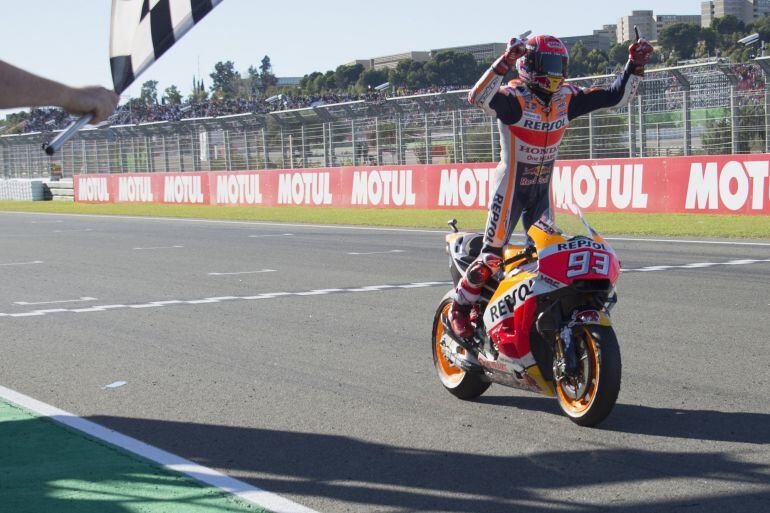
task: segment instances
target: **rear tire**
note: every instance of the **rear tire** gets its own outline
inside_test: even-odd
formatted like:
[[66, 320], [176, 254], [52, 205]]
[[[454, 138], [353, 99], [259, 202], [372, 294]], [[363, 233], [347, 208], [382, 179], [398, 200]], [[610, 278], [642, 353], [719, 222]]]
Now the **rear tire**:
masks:
[[584, 358], [588, 360], [587, 372], [580, 371], [580, 381], [585, 387], [584, 393], [576, 398], [576, 389], [564, 380], [556, 383], [557, 396], [560, 407], [571, 420], [581, 426], [595, 426], [604, 420], [612, 411], [619, 393], [621, 381], [621, 357], [617, 338], [612, 327], [588, 325], [577, 327], [573, 335], [577, 344], [578, 356], [582, 362]]
[[489, 388], [491, 384], [482, 373], [465, 371], [454, 365], [447, 359], [442, 350], [442, 340], [444, 336], [444, 326], [441, 320], [442, 314], [446, 315], [453, 299], [444, 299], [440, 304], [434, 317], [432, 336], [432, 350], [434, 365], [441, 383], [448, 391], [459, 399], [468, 400], [474, 399], [480, 396]]

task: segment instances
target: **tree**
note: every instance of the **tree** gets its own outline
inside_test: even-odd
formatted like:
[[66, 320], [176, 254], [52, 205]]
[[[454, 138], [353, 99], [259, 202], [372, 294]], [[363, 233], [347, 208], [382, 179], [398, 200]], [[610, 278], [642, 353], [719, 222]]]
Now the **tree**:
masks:
[[712, 21], [711, 26], [719, 35], [728, 35], [745, 31], [746, 27], [744, 23], [736, 17], [732, 15], [728, 15], [721, 18], [714, 18]]
[[173, 105], [177, 105], [181, 104], [182, 100], [182, 96], [176, 85], [172, 85], [165, 89], [163, 98], [164, 102]]
[[341, 90], [345, 90], [350, 88], [356, 84], [364, 70], [363, 65], [357, 63], [352, 65], [339, 65], [333, 73], [336, 85]]
[[148, 80], [142, 84], [140, 92], [140, 99], [143, 103], [148, 104], [158, 104], [158, 97], [157, 89], [158, 81], [152, 80]]
[[211, 90], [218, 98], [232, 98], [236, 96], [237, 84], [241, 78], [240, 73], [235, 70], [233, 61], [220, 62], [215, 63], [214, 72], [209, 75], [212, 80]]
[[605, 74], [609, 65], [609, 59], [606, 53], [597, 49], [592, 49], [585, 57], [585, 67], [589, 75]]
[[427, 87], [428, 82], [424, 68], [424, 63], [409, 59], [405, 59], [398, 62], [397, 66], [388, 71], [388, 81], [396, 87], [419, 88]]
[[659, 35], [658, 40], [664, 51], [669, 52], [675, 52], [681, 59], [689, 59], [693, 58], [696, 47], [701, 37], [701, 28], [693, 24], [681, 23], [677, 23], [664, 28]]
[[587, 53], [584, 46], [580, 40], [570, 48], [570, 73], [573, 77], [586, 76], [590, 74], [585, 64], [585, 60]]
[[206, 100], [208, 96], [202, 78], [199, 82], [194, 76], [193, 78], [193, 87], [189, 99], [192, 102], [198, 102]]
[[443, 51], [435, 54], [424, 66], [425, 75], [431, 85], [445, 86], [458, 85], [468, 85], [474, 83], [478, 77], [478, 73], [476, 61], [470, 53], [459, 53], [452, 51]]
[[627, 41], [625, 42], [616, 44], [612, 46], [608, 55], [608, 60], [611, 65], [625, 65], [628, 60], [628, 49], [632, 41]]
[[384, 83], [388, 81], [388, 72], [385, 70], [368, 69], [361, 74], [357, 83], [358, 90], [366, 91]]
[[265, 55], [261, 61], [259, 71], [260, 89], [264, 92], [269, 88], [277, 84], [277, 79], [273, 73], [272, 68], [271, 61], [269, 56]]

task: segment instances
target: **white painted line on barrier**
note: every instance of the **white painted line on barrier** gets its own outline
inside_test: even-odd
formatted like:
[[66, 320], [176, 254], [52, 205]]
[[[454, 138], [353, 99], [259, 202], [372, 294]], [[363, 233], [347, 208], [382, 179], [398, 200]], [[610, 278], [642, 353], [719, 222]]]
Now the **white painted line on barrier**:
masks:
[[79, 302], [96, 301], [98, 298], [90, 297], [82, 297], [78, 299], [62, 300], [58, 300], [38, 302], [25, 302], [21, 301], [17, 302], [14, 302], [14, 304], [24, 306], [42, 305], [49, 304], [53, 304], [70, 303]]
[[173, 249], [178, 249], [183, 248], [185, 247], [180, 245], [176, 245], [174, 246], [150, 247], [136, 247], [132, 249], [135, 250], [154, 250]]
[[247, 237], [252, 238], [259, 238], [278, 237], [287, 237], [294, 236], [294, 234], [290, 233], [285, 233], [283, 234], [258, 234], [250, 235]]
[[151, 461], [171, 471], [188, 476], [202, 483], [238, 497], [243, 500], [276, 513], [318, 513], [318, 512], [277, 495], [226, 475], [213, 469], [209, 468], [90, 421], [0, 385], [0, 398], [17, 405], [35, 414], [49, 418], [58, 423]]
[[622, 272], [650, 272], [663, 271], [673, 269], [695, 269], [726, 265], [746, 265], [758, 263], [770, 262], [770, 259], [743, 259], [724, 262], [710, 262], [694, 263], [678, 265], [664, 265], [650, 266], [641, 268], [621, 269]]
[[12, 266], [29, 265], [42, 264], [45, 262], [37, 260], [35, 261], [26, 262], [6, 263], [0, 263], [0, 266]]
[[276, 270], [270, 269], [263, 269], [255, 271], [231, 272], [216, 272], [208, 273], [209, 276], [217, 276], [236, 275], [255, 274], [264, 273], [277, 272]]
[[400, 289], [404, 290], [418, 288], [445, 286], [452, 285], [452, 282], [421, 282], [417, 283], [373, 285], [355, 288], [339, 289], [316, 289], [308, 291], [292, 292], [281, 292], [263, 293], [250, 296], [226, 296], [187, 300], [173, 300], [153, 301], [145, 303], [123, 305], [119, 304], [100, 306], [98, 305], [86, 308], [37, 310], [15, 313], [0, 313], [0, 317], [20, 318], [27, 317], [37, 317], [50, 314], [73, 313], [91, 313], [127, 309], [146, 309], [159, 308], [171, 305], [195, 305], [214, 304], [227, 302], [261, 300], [282, 297], [299, 297], [351, 293], [374, 292], [392, 289]]
[[[446, 229], [438, 230], [432, 229], [377, 227], [342, 225], [331, 225], [249, 221], [235, 221], [211, 219], [187, 218], [171, 218], [144, 216], [105, 215], [91, 214], [55, 213], [33, 212], [0, 211], [0, 215], [23, 215], [62, 216], [80, 218], [115, 219], [137, 221], [212, 224], [250, 226], [268, 226], [339, 230], [391, 232], [402, 233], [418, 233], [445, 234], [450, 232]], [[621, 237], [603, 237], [609, 241], [650, 242], [698, 244], [714, 245], [745, 246], [770, 247], [770, 242], [728, 241], [718, 241], [691, 239], [668, 239]], [[519, 239], [524, 237], [521, 234], [515, 234], [511, 237]]]
[[385, 251], [373, 252], [352, 252], [346, 253], [349, 255], [371, 255], [386, 254], [403, 253], [407, 252], [404, 250], [400, 250], [396, 249], [396, 250]]

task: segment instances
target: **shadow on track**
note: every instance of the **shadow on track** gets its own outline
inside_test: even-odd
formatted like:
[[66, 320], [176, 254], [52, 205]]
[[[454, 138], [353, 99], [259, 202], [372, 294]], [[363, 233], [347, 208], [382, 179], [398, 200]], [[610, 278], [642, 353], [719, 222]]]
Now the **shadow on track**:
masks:
[[[292, 495], [295, 501], [315, 497], [346, 503], [340, 510], [366, 504], [374, 511], [428, 511], [498, 513], [515, 511], [542, 512], [560, 508], [571, 511], [596, 511], [596, 505], [575, 506], [574, 497], [585, 503], [585, 487], [618, 484], [636, 488], [646, 481], [666, 479], [713, 480], [759, 486], [766, 483], [770, 466], [736, 461], [721, 452], [697, 453], [610, 449], [541, 452], [524, 456], [506, 456], [502, 447], [500, 457], [463, 453], [460, 440], [453, 451], [414, 449], [369, 442], [345, 436], [128, 418], [96, 416], [89, 419], [205, 465], [221, 469], [275, 493]], [[691, 511], [761, 511], [770, 501], [770, 489], [766, 491], [716, 496], [701, 496], [686, 501], [658, 499], [654, 502], [636, 502], [620, 494], [612, 510], [627, 513], [639, 511], [674, 511], [686, 507]]]
[[[723, 412], [708, 410], [691, 410], [664, 408], [618, 403], [614, 408], [612, 413], [598, 428], [604, 430], [645, 435], [704, 440], [757, 444], [763, 445], [770, 444], [770, 414], [743, 412]], [[563, 416], [555, 400], [541, 397], [501, 396], [483, 396], [476, 401], [483, 404], [503, 406]]]

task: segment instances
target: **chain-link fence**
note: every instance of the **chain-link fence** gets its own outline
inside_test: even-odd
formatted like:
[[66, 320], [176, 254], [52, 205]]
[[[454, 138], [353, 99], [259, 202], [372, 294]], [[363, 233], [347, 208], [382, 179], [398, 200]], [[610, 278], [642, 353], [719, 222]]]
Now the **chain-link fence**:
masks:
[[[51, 159], [41, 151], [41, 144], [54, 136], [50, 132], [0, 137], [0, 177], [46, 177], [52, 172], [66, 176], [90, 173], [160, 172], [313, 168], [342, 166], [434, 164], [492, 162], [499, 158], [499, 144], [496, 121], [466, 102], [466, 91], [384, 99], [376, 102], [361, 101], [262, 114], [248, 114], [122, 126], [82, 131]], [[649, 71], [637, 96], [627, 108], [597, 112], [571, 122], [560, 151], [561, 159], [641, 157], [770, 152], [770, 83], [765, 79], [770, 72], [770, 57], [742, 65], [732, 65], [719, 62]], [[609, 86], [614, 76], [572, 79], [577, 86]]]

